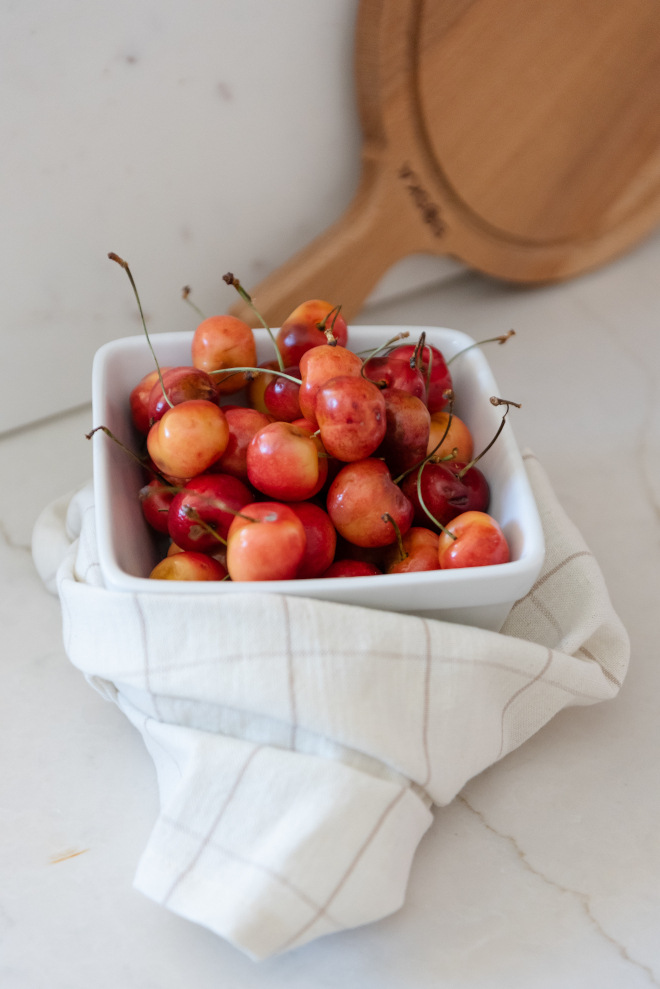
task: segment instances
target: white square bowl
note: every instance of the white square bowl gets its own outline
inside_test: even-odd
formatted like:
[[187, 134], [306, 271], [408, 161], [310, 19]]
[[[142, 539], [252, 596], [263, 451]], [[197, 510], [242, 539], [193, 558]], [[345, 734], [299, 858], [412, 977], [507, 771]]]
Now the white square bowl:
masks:
[[[508, 420], [500, 438], [479, 464], [492, 488], [489, 512], [501, 524], [510, 548], [511, 562], [493, 566], [368, 577], [261, 582], [207, 582], [149, 581], [148, 575], [159, 560], [154, 536], [143, 515], [137, 493], [144, 483], [139, 466], [101, 432], [94, 435], [94, 481], [97, 535], [100, 564], [106, 587], [114, 591], [165, 594], [200, 594], [273, 593], [301, 596], [431, 617], [499, 631], [514, 602], [530, 590], [542, 566], [545, 550], [542, 526], [518, 448]], [[139, 439], [130, 419], [129, 394], [140, 378], [154, 367], [145, 337], [137, 336], [109, 342], [96, 353], [93, 368], [93, 425], [105, 425], [131, 449], [138, 450]], [[500, 394], [483, 352], [477, 347], [452, 365], [457, 415], [466, 421], [472, 432], [476, 450], [482, 449], [496, 432], [503, 410], [492, 407], [489, 397]], [[425, 329], [427, 341], [441, 350], [447, 359], [475, 341], [459, 331], [431, 327], [361, 326], [349, 328], [349, 347], [357, 352], [378, 346], [405, 329], [414, 342]], [[152, 335], [152, 343], [162, 366], [190, 365], [192, 332]], [[273, 357], [273, 345], [264, 330], [255, 330], [259, 363]], [[242, 397], [231, 395], [225, 401], [236, 404]]]

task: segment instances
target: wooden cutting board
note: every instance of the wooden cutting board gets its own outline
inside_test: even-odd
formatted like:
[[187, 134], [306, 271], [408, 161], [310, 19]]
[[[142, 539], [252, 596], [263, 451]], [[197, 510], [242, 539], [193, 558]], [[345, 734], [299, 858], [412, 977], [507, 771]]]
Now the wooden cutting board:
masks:
[[[351, 207], [333, 226], [252, 290], [257, 304], [272, 325], [277, 325], [303, 300], [316, 297], [342, 303], [345, 316], [352, 317], [390, 265], [413, 252], [453, 256], [486, 273], [515, 282], [547, 282], [564, 279], [604, 263], [631, 246], [660, 222], [660, 11], [657, 0], [361, 0], [357, 25], [356, 60], [358, 97], [364, 136], [361, 184]], [[253, 324], [251, 311], [241, 305], [233, 310]]]

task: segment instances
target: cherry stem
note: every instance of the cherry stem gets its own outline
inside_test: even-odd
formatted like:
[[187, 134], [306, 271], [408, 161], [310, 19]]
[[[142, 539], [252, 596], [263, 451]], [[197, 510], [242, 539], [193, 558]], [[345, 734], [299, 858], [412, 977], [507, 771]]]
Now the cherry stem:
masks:
[[284, 363], [281, 353], [271, 329], [261, 315], [255, 306], [250, 295], [243, 287], [238, 279], [230, 272], [223, 276], [223, 280], [229, 285], [232, 285], [237, 291], [240, 296], [250, 307], [268, 333], [275, 349], [276, 355], [280, 369], [280, 371], [284, 371]]
[[129, 267], [128, 263], [121, 258], [114, 252], [110, 252], [107, 257], [117, 263], [126, 271], [134, 292], [137, 302], [143, 326], [147, 341], [155, 362], [162, 391], [165, 399], [170, 408], [174, 407], [167, 394], [164, 385], [161, 370], [149, 336], [144, 315], [136, 285]]
[[182, 290], [182, 298], [203, 320], [207, 318], [201, 310], [190, 298], [191, 290], [190, 286], [185, 286]]
[[[299, 386], [301, 385], [301, 380], [285, 373], [285, 372], [272, 369], [257, 368], [251, 367], [239, 367], [237, 368], [220, 369], [208, 372], [210, 375], [223, 374], [228, 378], [237, 373], [244, 372], [254, 372], [258, 374], [268, 374], [282, 377], [290, 381]], [[222, 380], [226, 380], [224, 377]]]
[[415, 369], [419, 370], [420, 354], [420, 350], [423, 351], [425, 345], [426, 335], [425, 331], [423, 331], [410, 359], [410, 366], [414, 371]]
[[194, 521], [221, 543], [222, 545], [226, 546], [227, 542], [217, 533], [215, 529], [200, 516], [196, 509], [191, 506], [183, 506], [183, 512], [186, 516]]
[[163, 475], [159, 472], [151, 467], [146, 461], [135, 454], [112, 433], [108, 427], [102, 425], [92, 429], [89, 433], [85, 434], [85, 438], [89, 440], [93, 437], [96, 432], [101, 431], [117, 444], [125, 452], [137, 462], [140, 466], [145, 468], [156, 478], [166, 484], [167, 482]]
[[501, 345], [505, 344], [515, 333], [515, 330], [511, 329], [506, 334], [476, 342], [470, 345], [457, 353], [446, 362], [447, 367], [458, 357], [475, 348], [488, 343], [498, 343]]
[[495, 406], [506, 405], [506, 409], [498, 429], [494, 437], [482, 452], [461, 470], [457, 476], [459, 480], [483, 457], [494, 444], [498, 438], [504, 427], [507, 416], [511, 405], [521, 409], [521, 404], [511, 401], [498, 398], [494, 396], [489, 401]]
[[400, 529], [398, 525], [390, 513], [386, 512], [380, 517], [384, 521], [389, 521], [393, 526], [395, 530], [398, 546], [401, 561], [405, 560], [408, 555], [405, 551]]
[[[338, 342], [334, 334], [334, 326], [342, 307], [342, 305], [336, 306], [327, 313], [321, 322], [316, 325], [318, 329], [326, 335], [327, 343], [330, 346], [336, 347]], [[329, 318], [333, 313], [335, 314], [330, 327], [327, 327], [327, 322]]]
[[417, 479], [417, 494], [420, 505], [428, 517], [440, 528], [442, 532], [450, 537], [455, 541], [457, 537], [452, 533], [435, 518], [428, 509], [424, 501], [421, 490], [421, 479], [424, 467], [427, 465], [424, 461], [419, 468]]
[[361, 374], [365, 378], [364, 370], [368, 362], [379, 354], [380, 352], [385, 350], [397, 341], [407, 338], [410, 334], [407, 330], [396, 335], [386, 342], [370, 352], [366, 351], [361, 352], [361, 354], [368, 353], [368, 355], [362, 363]]
[[447, 425], [441, 439], [436, 445], [433, 450], [420, 461], [407, 470], [395, 479], [393, 483], [398, 484], [409, 474], [415, 470], [425, 465], [435, 454], [444, 442], [449, 432], [453, 418], [453, 413], [454, 393], [450, 388], [443, 392], [443, 396], [449, 401], [449, 415]]
[[223, 581], [231, 580], [230, 574], [228, 573], [220, 580]]
[[[433, 350], [431, 346], [429, 346], [429, 361], [427, 370], [426, 385], [427, 401], [430, 388], [431, 373], [432, 369], [433, 361]], [[423, 353], [422, 355], [422, 361], [423, 359]]]

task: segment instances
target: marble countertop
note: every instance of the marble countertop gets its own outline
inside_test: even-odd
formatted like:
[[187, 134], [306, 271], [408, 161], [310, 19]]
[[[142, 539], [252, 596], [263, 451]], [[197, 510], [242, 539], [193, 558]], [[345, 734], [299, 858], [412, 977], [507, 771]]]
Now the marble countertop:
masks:
[[581, 529], [605, 574], [613, 601], [632, 637], [632, 666], [619, 696], [609, 704], [565, 710], [527, 743], [470, 783], [449, 807], [437, 810], [413, 864], [406, 904], [398, 913], [376, 924], [331, 936], [284, 956], [256, 965], [214, 935], [163, 910], [131, 889], [133, 872], [158, 810], [154, 770], [139, 736], [115, 707], [100, 698], [68, 662], [61, 644], [59, 603], [42, 589], [27, 550], [32, 524], [46, 501], [82, 483], [91, 474], [91, 453], [83, 435], [91, 420], [88, 407], [0, 438], [0, 617], [3, 668], [1, 774], [0, 982], [4, 989], [280, 989], [426, 989], [632, 989], [660, 985], [660, 788], [657, 781], [660, 752], [660, 544], [660, 236], [608, 268], [564, 285], [538, 289], [510, 288], [473, 274], [364, 313], [360, 321], [453, 326], [481, 338], [515, 327], [518, 337], [503, 348], [489, 348], [488, 356], [504, 396], [523, 402], [513, 421], [516, 437], [539, 455], [567, 511]]

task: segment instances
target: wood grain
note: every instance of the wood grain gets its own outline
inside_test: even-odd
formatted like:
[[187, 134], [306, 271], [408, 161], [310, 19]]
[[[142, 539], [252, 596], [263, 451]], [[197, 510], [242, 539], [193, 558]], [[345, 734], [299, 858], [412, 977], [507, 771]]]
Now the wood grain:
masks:
[[[428, 0], [362, 0], [356, 30], [356, 78], [364, 140], [362, 181], [354, 203], [336, 224], [253, 290], [259, 306], [274, 326], [304, 299], [318, 297], [341, 303], [348, 318], [355, 314], [379, 279], [394, 262], [411, 253], [450, 254], [485, 272], [515, 282], [545, 282], [566, 278], [606, 262], [632, 245], [660, 222], [660, 39], [657, 0]], [[253, 323], [243, 305], [232, 310]]]

